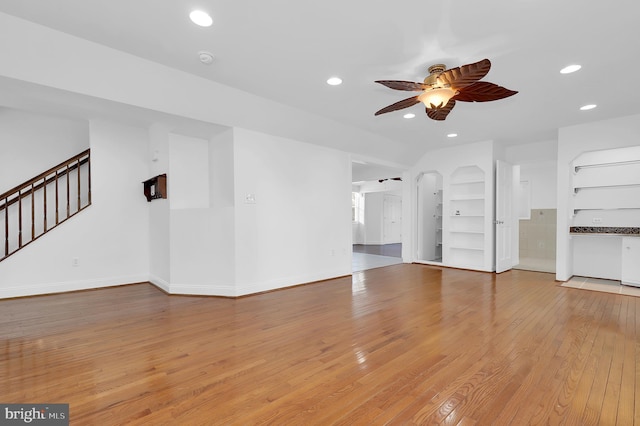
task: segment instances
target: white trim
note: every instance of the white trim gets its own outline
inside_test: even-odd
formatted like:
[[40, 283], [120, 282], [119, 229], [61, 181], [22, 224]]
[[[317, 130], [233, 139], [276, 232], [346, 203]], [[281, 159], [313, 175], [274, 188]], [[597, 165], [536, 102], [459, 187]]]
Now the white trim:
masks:
[[42, 295], [75, 291], [95, 289], [136, 283], [147, 282], [149, 278], [147, 275], [135, 275], [105, 278], [101, 279], [72, 281], [51, 283], [46, 283], [25, 285], [15, 284], [11, 286], [4, 287], [0, 289], [0, 299], [9, 298], [31, 296]]
[[152, 274], [151, 274], [148, 279], [149, 282], [157, 287], [163, 291], [167, 293], [170, 293], [170, 285], [167, 281]]
[[343, 271], [334, 270], [322, 273], [310, 274], [243, 284], [242, 285], [226, 284], [193, 284], [169, 283], [155, 276], [150, 277], [149, 281], [169, 294], [191, 295], [198, 296], [208, 296], [237, 297], [306, 284], [351, 275], [351, 270], [349, 268]]
[[234, 297], [236, 296], [235, 291], [235, 287], [232, 285], [218, 285], [196, 284], [171, 284], [169, 293], [172, 294], [186, 295], [203, 296], [211, 296]]
[[240, 296], [258, 293], [273, 290], [300, 285], [347, 276], [352, 274], [351, 268], [344, 270], [337, 270], [320, 273], [283, 278], [251, 283], [241, 284], [236, 287], [236, 296]]
[[273, 290], [301, 285], [319, 281], [327, 280], [351, 275], [351, 269], [341, 271], [336, 270], [329, 272], [298, 276], [245, 284], [241, 286], [227, 285], [191, 284], [169, 283], [165, 280], [153, 275], [134, 275], [91, 280], [83, 280], [67, 282], [49, 283], [30, 285], [22, 285], [18, 284], [0, 289], [0, 299], [51, 294], [118, 286], [130, 284], [148, 282], [169, 294], [233, 297], [248, 295]]

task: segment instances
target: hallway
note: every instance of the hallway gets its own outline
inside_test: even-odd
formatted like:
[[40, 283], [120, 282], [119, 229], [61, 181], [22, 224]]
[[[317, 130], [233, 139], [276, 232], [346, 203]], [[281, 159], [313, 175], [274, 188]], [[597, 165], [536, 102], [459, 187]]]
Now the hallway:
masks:
[[398, 264], [402, 263], [401, 253], [402, 249], [402, 243], [395, 243], [397, 244], [374, 245], [353, 244], [352, 268], [352, 272], [356, 272], [387, 266]]

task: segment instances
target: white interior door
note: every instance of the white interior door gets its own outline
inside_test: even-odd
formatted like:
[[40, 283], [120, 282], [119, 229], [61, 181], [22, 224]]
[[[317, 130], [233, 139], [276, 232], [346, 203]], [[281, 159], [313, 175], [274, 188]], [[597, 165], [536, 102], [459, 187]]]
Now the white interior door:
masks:
[[496, 212], [495, 225], [496, 245], [495, 243], [496, 272], [500, 273], [510, 269], [514, 266], [513, 245], [514, 217], [514, 188], [513, 183], [514, 169], [512, 165], [503, 161], [498, 160], [496, 166]]
[[383, 239], [385, 244], [394, 243], [400, 243], [402, 240], [401, 234], [402, 224], [402, 204], [401, 197], [389, 194], [385, 194], [383, 202], [383, 225], [384, 229], [383, 234]]

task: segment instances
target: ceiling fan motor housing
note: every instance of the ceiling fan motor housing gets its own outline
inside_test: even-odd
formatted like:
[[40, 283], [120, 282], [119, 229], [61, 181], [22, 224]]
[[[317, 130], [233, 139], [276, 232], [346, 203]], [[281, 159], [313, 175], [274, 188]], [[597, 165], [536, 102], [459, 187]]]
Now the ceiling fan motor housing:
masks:
[[442, 64], [434, 64], [428, 68], [429, 75], [424, 79], [424, 84], [426, 84], [432, 86], [436, 84], [437, 84], [437, 79], [439, 75], [443, 73], [446, 69], [446, 65]]

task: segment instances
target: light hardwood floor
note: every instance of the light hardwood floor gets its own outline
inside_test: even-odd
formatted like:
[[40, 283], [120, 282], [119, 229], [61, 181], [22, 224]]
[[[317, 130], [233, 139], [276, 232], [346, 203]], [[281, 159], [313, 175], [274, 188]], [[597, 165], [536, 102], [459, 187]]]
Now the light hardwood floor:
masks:
[[357, 273], [348, 277], [238, 299], [168, 296], [148, 283], [90, 291], [0, 301], [0, 403], [70, 403], [71, 425], [202, 425], [231, 424], [322, 425], [435, 424], [456, 425], [597, 424], [640, 425], [640, 342], [640, 298], [560, 287], [551, 274], [515, 270], [498, 275], [406, 263]]

